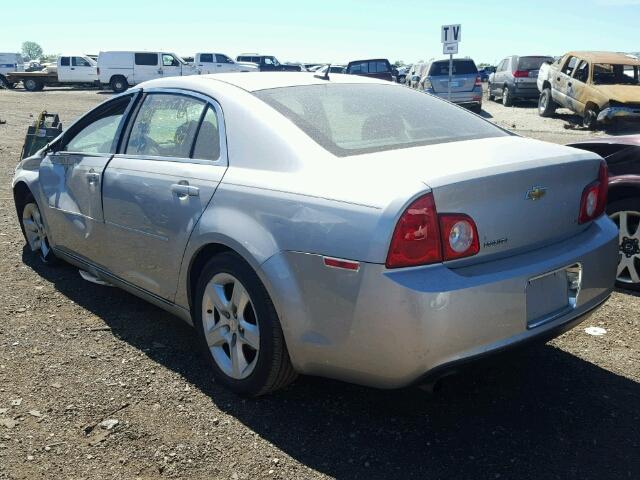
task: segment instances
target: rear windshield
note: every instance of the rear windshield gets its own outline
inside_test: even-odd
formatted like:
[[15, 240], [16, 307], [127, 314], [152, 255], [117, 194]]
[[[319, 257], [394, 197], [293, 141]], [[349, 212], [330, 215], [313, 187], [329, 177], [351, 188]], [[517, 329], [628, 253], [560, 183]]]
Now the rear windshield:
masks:
[[517, 70], [522, 70], [526, 71], [531, 70], [540, 70], [541, 65], [545, 62], [553, 63], [553, 57], [519, 57]]
[[320, 145], [338, 157], [424, 145], [483, 138], [505, 136], [509, 134], [481, 118], [431, 95], [397, 85], [361, 84], [328, 84], [277, 88], [253, 92], [257, 96], [289, 119]]
[[[473, 60], [453, 60], [453, 74], [463, 75], [466, 74], [477, 74], [477, 68]], [[449, 76], [449, 61], [438, 61], [431, 64], [428, 76]]]

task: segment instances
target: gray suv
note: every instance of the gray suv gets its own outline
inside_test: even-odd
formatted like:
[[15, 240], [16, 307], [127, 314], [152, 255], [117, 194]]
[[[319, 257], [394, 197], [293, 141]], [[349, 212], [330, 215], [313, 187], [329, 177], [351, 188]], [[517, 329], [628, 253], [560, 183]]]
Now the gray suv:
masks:
[[494, 101], [497, 97], [501, 98], [504, 106], [512, 106], [515, 100], [537, 100], [539, 96], [539, 92], [536, 84], [539, 70], [541, 65], [545, 62], [553, 62], [553, 57], [547, 56], [519, 56], [515, 55], [503, 59], [498, 66], [495, 73], [491, 74], [488, 81], [488, 99]]
[[[481, 110], [483, 93], [481, 80], [475, 62], [470, 59], [453, 59], [453, 71], [451, 83], [451, 102], [467, 106], [473, 111], [478, 112]], [[449, 60], [438, 60], [429, 62], [419, 82], [418, 89], [423, 90], [427, 93], [433, 94], [442, 98], [448, 99], [449, 78]]]

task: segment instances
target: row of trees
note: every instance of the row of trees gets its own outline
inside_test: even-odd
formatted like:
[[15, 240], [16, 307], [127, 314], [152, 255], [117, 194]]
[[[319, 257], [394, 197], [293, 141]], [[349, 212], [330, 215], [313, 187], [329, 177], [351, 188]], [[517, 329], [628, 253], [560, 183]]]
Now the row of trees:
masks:
[[46, 62], [55, 61], [58, 55], [54, 54], [45, 55], [41, 46], [37, 43], [33, 41], [26, 41], [22, 43], [21, 52], [22, 56], [25, 61], [33, 61], [38, 60], [42, 62]]

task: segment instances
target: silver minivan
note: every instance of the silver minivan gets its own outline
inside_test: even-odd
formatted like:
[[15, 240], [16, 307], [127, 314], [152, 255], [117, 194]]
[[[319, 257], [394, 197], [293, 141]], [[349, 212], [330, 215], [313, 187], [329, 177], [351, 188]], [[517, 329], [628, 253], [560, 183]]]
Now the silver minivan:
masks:
[[[451, 82], [451, 102], [467, 106], [473, 111], [480, 112], [482, 105], [482, 83], [475, 62], [471, 59], [453, 59], [453, 70]], [[420, 80], [419, 89], [420, 89], [448, 100], [449, 82], [449, 60], [430, 61], [425, 71]]]

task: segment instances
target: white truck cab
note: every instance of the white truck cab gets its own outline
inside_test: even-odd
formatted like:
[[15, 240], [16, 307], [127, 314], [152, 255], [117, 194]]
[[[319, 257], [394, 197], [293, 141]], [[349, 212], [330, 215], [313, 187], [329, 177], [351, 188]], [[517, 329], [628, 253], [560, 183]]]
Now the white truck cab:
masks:
[[96, 83], [98, 79], [97, 70], [97, 62], [91, 58], [85, 55], [60, 55], [57, 60], [57, 74], [59, 83]]
[[4, 53], [0, 52], [0, 84], [6, 86], [11, 86], [6, 79], [5, 74], [12, 72], [24, 72], [24, 63], [21, 55], [17, 53]]
[[194, 62], [199, 74], [206, 74], [232, 72], [246, 72], [257, 71], [259, 70], [257, 65], [249, 63], [236, 62], [227, 55], [219, 53], [196, 53]]
[[187, 63], [175, 53], [139, 51], [107, 51], [98, 53], [98, 75], [100, 83], [108, 85], [116, 92], [121, 92], [134, 85], [151, 79], [174, 76], [192, 75], [198, 73], [195, 66]]

